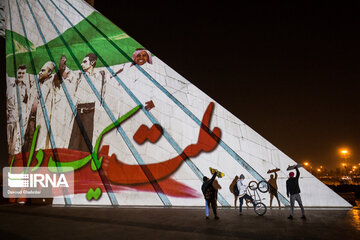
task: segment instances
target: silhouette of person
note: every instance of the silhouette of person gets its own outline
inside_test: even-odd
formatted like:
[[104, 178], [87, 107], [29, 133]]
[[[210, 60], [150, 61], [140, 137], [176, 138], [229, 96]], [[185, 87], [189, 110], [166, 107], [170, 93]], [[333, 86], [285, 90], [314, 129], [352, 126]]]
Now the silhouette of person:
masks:
[[217, 215], [216, 203], [216, 199], [215, 195], [216, 191], [214, 187], [213, 188], [213, 183], [217, 175], [217, 171], [215, 171], [211, 179], [205, 176], [203, 178], [203, 183], [201, 188], [205, 199], [205, 205], [206, 203], [205, 209], [206, 219], [209, 219], [209, 208], [211, 204], [211, 206], [216, 220], [220, 218]]
[[296, 175], [294, 178], [294, 172], [290, 172], [289, 174], [289, 178], [286, 182], [287, 195], [289, 198], [289, 194], [290, 196], [291, 212], [289, 217], [287, 218], [289, 219], [293, 219], [294, 204], [296, 200], [297, 201], [301, 209], [302, 215], [301, 219], [306, 219], [304, 212], [304, 207], [303, 209], [302, 201], [300, 195], [300, 190], [298, 181], [300, 174], [300, 173], [297, 167], [295, 165]]
[[215, 205], [217, 209], [217, 202], [218, 190], [222, 188], [221, 186], [216, 179], [215, 179], [212, 184], [212, 186], [215, 190], [215, 197], [214, 195], [215, 199]]
[[[278, 192], [277, 189], [278, 189], [276, 181], [278, 176], [276, 172], [273, 172], [275, 173], [270, 175], [270, 179], [268, 181], [269, 185], [270, 203], [270, 207], [272, 207], [272, 202], [274, 197], [276, 198], [280, 209], [281, 206], [280, 203], [278, 196]], [[275, 174], [275, 178], [274, 176]]]
[[236, 176], [235, 177], [229, 187], [230, 191], [234, 196], [234, 205], [236, 210], [237, 200], [239, 196], [235, 195], [234, 190], [233, 190], [235, 183], [236, 185], [239, 178], [240, 177]]

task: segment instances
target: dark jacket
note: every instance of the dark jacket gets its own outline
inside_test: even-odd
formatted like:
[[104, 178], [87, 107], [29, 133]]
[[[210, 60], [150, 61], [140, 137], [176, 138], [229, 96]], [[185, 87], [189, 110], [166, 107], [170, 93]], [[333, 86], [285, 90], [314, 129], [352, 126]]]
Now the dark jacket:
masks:
[[296, 176], [294, 177], [289, 178], [286, 182], [287, 195], [289, 198], [289, 194], [291, 195], [300, 193], [300, 190], [298, 181], [300, 174], [298, 168], [294, 168], [296, 169]]
[[[216, 174], [218, 173], [215, 172], [212, 178], [209, 180], [203, 183], [201, 189], [203, 193], [204, 197], [205, 197], [206, 192], [209, 187], [212, 188], [213, 188], [212, 184], [216, 177]], [[215, 188], [214, 191], [215, 193]]]

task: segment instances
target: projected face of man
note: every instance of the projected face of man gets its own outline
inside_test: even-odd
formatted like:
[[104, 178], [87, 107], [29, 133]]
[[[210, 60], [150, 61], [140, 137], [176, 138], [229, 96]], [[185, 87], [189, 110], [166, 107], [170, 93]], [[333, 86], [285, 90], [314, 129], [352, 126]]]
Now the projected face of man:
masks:
[[50, 77], [51, 73], [51, 69], [50, 68], [46, 63], [41, 69], [39, 73], [39, 80], [42, 81]]
[[136, 64], [141, 66], [142, 65], [149, 61], [149, 57], [146, 51], [141, 51], [141, 52], [136, 55], [138, 56], [136, 56], [134, 61]]
[[91, 61], [90, 61], [89, 57], [85, 57], [82, 62], [81, 65], [82, 68], [84, 72], [88, 72], [93, 66]]
[[23, 81], [24, 77], [26, 73], [26, 68], [24, 69], [18, 69], [17, 73], [17, 77], [19, 81]]

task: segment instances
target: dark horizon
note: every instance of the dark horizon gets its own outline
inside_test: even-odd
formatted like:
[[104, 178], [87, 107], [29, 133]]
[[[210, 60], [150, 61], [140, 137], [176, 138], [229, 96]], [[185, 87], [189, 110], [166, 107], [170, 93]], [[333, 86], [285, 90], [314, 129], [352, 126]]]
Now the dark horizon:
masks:
[[[351, 149], [352, 161], [360, 163], [360, 103], [357, 93], [360, 85], [357, 81], [360, 75], [358, 56], [360, 52], [358, 44], [360, 37], [357, 28], [360, 22], [357, 14], [359, 7], [354, 3], [344, 3], [337, 5], [328, 2], [306, 3], [293, 3], [287, 2], [281, 5], [270, 3], [256, 4], [251, 2], [241, 3], [240, 7], [224, 3], [212, 5], [204, 1], [196, 2], [173, 2], [169, 3], [129, 1], [94, 1], [96, 9], [179, 73], [294, 160], [299, 163], [307, 161], [317, 167], [321, 165], [333, 168], [340, 167], [341, 160], [338, 150], [341, 146]], [[2, 140], [1, 154], [7, 157], [6, 136], [5, 94], [6, 85], [4, 80], [1, 85], [2, 97], [0, 108], [2, 116], [1, 128]], [[5, 40], [1, 38], [3, 63], [2, 75], [5, 80]]]
[[252, 2], [240, 3], [239, 7], [225, 2], [213, 5], [203, 1], [195, 3], [187, 2], [163, 3], [126, 1], [119, 4], [114, 1], [95, 1], [95, 8], [175, 70], [297, 162], [307, 161], [313, 163], [314, 167], [322, 166], [340, 167], [341, 159], [337, 149], [347, 147], [351, 152], [351, 159], [360, 164], [360, 102], [357, 96], [360, 74], [358, 57], [360, 53], [358, 43], [360, 36], [356, 29], [360, 22], [357, 12], [359, 8], [351, 3], [333, 4], [328, 2], [298, 3], [287, 2], [281, 5], [270, 3], [257, 4]]

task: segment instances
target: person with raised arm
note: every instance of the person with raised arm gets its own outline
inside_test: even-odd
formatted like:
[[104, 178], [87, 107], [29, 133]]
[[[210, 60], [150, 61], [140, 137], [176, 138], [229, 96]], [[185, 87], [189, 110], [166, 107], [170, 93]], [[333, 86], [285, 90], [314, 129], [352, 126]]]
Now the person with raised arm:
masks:
[[291, 210], [290, 215], [288, 218], [289, 219], [293, 219], [294, 205], [295, 201], [297, 201], [301, 209], [302, 215], [302, 217], [301, 218], [305, 220], [306, 219], [304, 211], [304, 206], [303, 208], [302, 201], [300, 195], [300, 190], [298, 181], [300, 176], [300, 171], [299, 171], [297, 166], [295, 166], [296, 174], [295, 178], [294, 176], [294, 172], [290, 172], [289, 174], [289, 178], [286, 182], [286, 184], [287, 196], [290, 197]]
[[220, 218], [217, 216], [216, 195], [216, 191], [214, 187], [213, 188], [213, 183], [217, 175], [217, 171], [215, 171], [211, 179], [205, 176], [203, 178], [203, 183], [201, 189], [203, 193], [205, 200], [205, 205], [206, 203], [205, 209], [206, 219], [209, 219], [209, 208], [211, 204], [211, 206], [216, 220]]

